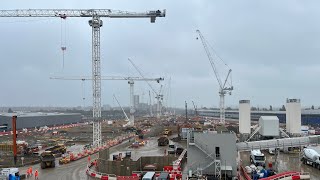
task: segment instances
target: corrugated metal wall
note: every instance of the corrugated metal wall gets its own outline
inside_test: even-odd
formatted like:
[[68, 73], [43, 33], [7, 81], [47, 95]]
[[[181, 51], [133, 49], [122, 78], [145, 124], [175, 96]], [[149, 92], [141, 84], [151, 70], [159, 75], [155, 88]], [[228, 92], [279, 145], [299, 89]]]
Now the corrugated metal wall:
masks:
[[[74, 123], [81, 122], [82, 119], [81, 114], [73, 114], [69, 115], [61, 115], [43, 116], [23, 117], [19, 117], [18, 115], [17, 122], [17, 129], [28, 128], [40, 127], [45, 126], [52, 126], [56, 125], [69, 124]], [[11, 129], [12, 117], [2, 116], [0, 116], [0, 125], [8, 124], [8, 129]]]

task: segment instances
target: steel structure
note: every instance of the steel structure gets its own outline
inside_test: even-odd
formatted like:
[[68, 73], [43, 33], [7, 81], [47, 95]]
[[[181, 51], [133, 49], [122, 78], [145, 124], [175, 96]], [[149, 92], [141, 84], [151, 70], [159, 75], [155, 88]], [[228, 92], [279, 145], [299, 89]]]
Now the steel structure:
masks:
[[315, 144], [319, 144], [320, 142], [320, 136], [318, 135], [314, 135], [312, 136], [300, 137], [288, 138], [276, 139], [266, 140], [247, 142], [240, 142], [236, 144], [237, 148], [237, 151], [249, 151], [255, 149], [260, 149], [260, 150], [272, 148], [278, 148], [297, 147], [301, 147], [310, 145]]
[[[101, 80], [127, 80], [129, 85], [130, 85], [130, 120], [128, 124], [128, 125], [133, 126], [134, 126], [134, 114], [136, 110], [134, 104], [134, 81], [154, 81], [158, 83], [159, 83], [165, 79], [161, 77], [159, 78], [150, 78], [134, 77], [130, 77], [112, 76], [101, 76]], [[92, 77], [87, 76], [75, 77], [77, 76], [73, 76], [69, 77], [50, 77], [50, 79], [70, 80], [83, 80], [81, 81], [89, 80], [93, 80]]]
[[231, 87], [226, 87], [226, 84], [232, 71], [233, 70], [229, 69], [226, 78], [223, 83], [220, 77], [215, 64], [214, 61], [213, 57], [209, 49], [208, 44], [206, 40], [201, 33], [200, 30], [196, 30], [197, 34], [198, 33], [204, 48], [210, 62], [212, 68], [215, 74], [217, 80], [219, 84], [219, 88], [220, 104], [219, 103], [220, 109], [220, 123], [225, 124], [225, 103], [224, 99], [226, 94], [229, 93], [231, 96], [231, 91], [233, 90], [233, 86], [231, 84]]
[[[157, 100], [157, 118], [160, 119], [161, 115], [161, 104], [163, 103], [161, 103], [163, 99], [163, 94], [161, 93], [162, 91], [162, 84], [159, 91], [160, 92], [156, 92], [156, 91], [147, 80], [146, 82], [151, 89], [156, 95], [155, 97]], [[143, 73], [139, 70], [139, 69], [133, 62], [129, 57], [128, 59], [129, 61], [137, 71], [140, 75], [143, 79], [144, 77]]]
[[0, 17], [59, 17], [64, 19], [68, 17], [90, 17], [89, 24], [92, 28], [92, 72], [93, 106], [93, 117], [94, 121], [93, 126], [93, 146], [96, 147], [101, 146], [101, 94], [101, 78], [100, 55], [100, 29], [103, 25], [103, 21], [99, 18], [105, 17], [112, 18], [151, 18], [151, 23], [155, 22], [156, 17], [165, 17], [165, 10], [161, 11], [160, 10], [143, 12], [142, 13], [123, 11], [107, 9], [18, 9], [16, 10], [0, 10]]

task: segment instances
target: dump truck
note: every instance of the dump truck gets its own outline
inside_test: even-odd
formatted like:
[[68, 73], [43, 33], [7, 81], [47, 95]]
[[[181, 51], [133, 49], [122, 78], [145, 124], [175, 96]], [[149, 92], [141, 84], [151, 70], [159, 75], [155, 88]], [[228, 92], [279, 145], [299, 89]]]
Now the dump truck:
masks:
[[53, 153], [54, 154], [62, 154], [66, 153], [66, 148], [63, 144], [60, 144], [56, 145], [52, 147], [46, 149], [45, 151], [49, 151]]
[[313, 166], [315, 168], [320, 169], [320, 155], [316, 150], [308, 148], [304, 148], [302, 154], [302, 156], [301, 161], [305, 164], [307, 164]]
[[169, 143], [169, 139], [166, 137], [160, 137], [158, 140], [158, 146], [167, 146]]
[[52, 152], [50, 151], [43, 151], [45, 152], [41, 153], [40, 158], [40, 162], [42, 170], [43, 169], [50, 167], [53, 167], [51, 168], [55, 167], [55, 158]]

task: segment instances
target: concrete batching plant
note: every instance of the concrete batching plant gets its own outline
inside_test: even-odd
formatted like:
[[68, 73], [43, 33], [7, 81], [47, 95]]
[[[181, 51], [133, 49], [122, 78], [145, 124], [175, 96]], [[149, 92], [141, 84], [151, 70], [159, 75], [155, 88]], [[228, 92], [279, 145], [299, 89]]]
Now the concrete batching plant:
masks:
[[243, 141], [247, 139], [251, 133], [251, 113], [250, 100], [240, 100], [239, 103], [239, 124], [240, 140]]
[[286, 104], [286, 132], [293, 136], [300, 136], [301, 134], [301, 106], [300, 99], [287, 99]]

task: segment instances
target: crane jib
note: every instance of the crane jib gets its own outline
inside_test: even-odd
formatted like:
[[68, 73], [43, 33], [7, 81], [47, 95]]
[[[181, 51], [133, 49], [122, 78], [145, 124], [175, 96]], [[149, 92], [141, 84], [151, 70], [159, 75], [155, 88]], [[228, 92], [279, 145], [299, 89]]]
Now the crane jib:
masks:
[[161, 10], [152, 11], [140, 12], [142, 13], [124, 11], [105, 9], [21, 9], [17, 10], [0, 10], [0, 17], [64, 17], [62, 18], [71, 17], [91, 17], [95, 16], [98, 17], [119, 18], [148, 18], [165, 17], [166, 11], [166, 10], [159, 11]]

